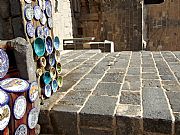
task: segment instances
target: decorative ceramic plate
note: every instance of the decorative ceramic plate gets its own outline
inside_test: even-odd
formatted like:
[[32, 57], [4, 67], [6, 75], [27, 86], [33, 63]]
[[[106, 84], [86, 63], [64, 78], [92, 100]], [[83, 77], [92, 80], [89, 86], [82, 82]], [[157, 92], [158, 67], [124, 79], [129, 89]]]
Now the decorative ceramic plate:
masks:
[[52, 18], [48, 18], [47, 23], [49, 28], [51, 29], [53, 26], [53, 22]]
[[4, 91], [0, 89], [0, 106], [6, 105], [9, 101], [9, 95]]
[[54, 39], [54, 47], [57, 51], [58, 50], [60, 45], [60, 41], [58, 36], [57, 35]]
[[42, 38], [44, 38], [44, 31], [42, 27], [40, 26], [39, 25], [36, 29], [36, 36]]
[[52, 6], [50, 1], [48, 0], [47, 0], [45, 4], [45, 10], [47, 17], [51, 17], [52, 15]]
[[0, 106], [0, 117], [1, 115], [0, 120], [0, 131], [4, 130], [8, 124], [10, 119], [10, 115], [11, 115], [10, 109], [8, 105], [4, 105], [6, 106]]
[[57, 80], [53, 80], [51, 84], [52, 90], [54, 94], [57, 90], [58, 88], [58, 85]]
[[17, 119], [21, 119], [24, 115], [26, 111], [27, 104], [26, 99], [24, 96], [20, 96], [15, 100], [13, 109], [14, 117]]
[[33, 44], [33, 47], [35, 52], [38, 57], [40, 57], [44, 55], [45, 51], [45, 44], [43, 39], [39, 37], [37, 38], [36, 38]]
[[21, 124], [16, 130], [14, 134], [15, 135], [27, 135], [27, 126], [25, 124]]
[[39, 111], [37, 108], [32, 108], [34, 109], [31, 109], [28, 115], [28, 127], [31, 129], [35, 128], [35, 126], [36, 126], [38, 121]]
[[7, 79], [6, 79], [0, 82], [0, 86], [4, 91], [11, 92], [24, 92], [28, 90], [29, 88], [29, 83], [26, 81], [22, 79], [18, 78], [9, 78]]
[[32, 23], [31, 22], [27, 22], [26, 27], [26, 29], [28, 36], [32, 38], [33, 36], [34, 38], [35, 33], [35, 29]]
[[55, 59], [58, 64], [60, 61], [60, 51], [59, 50], [55, 50]]
[[44, 29], [44, 34], [45, 38], [50, 35], [49, 28], [45, 26]]
[[0, 49], [0, 78], [2, 78], [7, 74], [9, 66], [9, 61], [8, 56], [4, 50]]
[[29, 4], [32, 3], [32, 0], [25, 0], [25, 2]]
[[28, 3], [25, 7], [24, 11], [25, 17], [27, 20], [31, 21], [32, 20], [34, 16], [34, 12], [33, 7], [29, 4]]
[[46, 44], [45, 45], [47, 53], [50, 54], [53, 52], [53, 47], [52, 40], [50, 36], [47, 36], [46, 40]]
[[50, 54], [48, 59], [49, 61], [50, 66], [54, 67], [52, 66], [54, 66], [56, 61], [55, 62], [55, 58], [54, 54]]
[[44, 0], [42, 0], [42, 10], [45, 11], [46, 7], [45, 3], [47, 2]]
[[45, 25], [47, 21], [46, 15], [45, 15], [43, 11], [42, 16], [41, 20], [40, 18], [40, 23], [43, 25]]
[[42, 12], [40, 6], [36, 6], [38, 5], [34, 6], [34, 16], [36, 20], [38, 20], [42, 18]]
[[46, 97], [50, 97], [51, 95], [51, 86], [49, 84], [45, 86], [45, 95]]
[[37, 99], [39, 90], [38, 83], [36, 82], [32, 82], [30, 86], [29, 93], [28, 93], [30, 101], [33, 102]]
[[42, 8], [43, 4], [41, 3], [43, 3], [42, 0], [38, 0], [38, 4], [42, 10]]

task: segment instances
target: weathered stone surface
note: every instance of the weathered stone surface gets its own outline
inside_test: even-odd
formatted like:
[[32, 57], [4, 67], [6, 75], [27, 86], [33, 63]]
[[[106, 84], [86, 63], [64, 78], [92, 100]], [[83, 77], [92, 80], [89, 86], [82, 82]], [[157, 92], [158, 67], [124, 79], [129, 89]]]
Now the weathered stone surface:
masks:
[[180, 133], [180, 113], [174, 113], [175, 119], [175, 135], [179, 135]]
[[114, 73], [109, 73], [105, 74], [105, 75], [102, 80], [102, 82], [111, 82], [122, 83], [123, 79], [124, 76], [120, 74]]
[[87, 102], [83, 108], [80, 113], [80, 125], [83, 126], [100, 127], [108, 128], [112, 128], [113, 124], [113, 115], [115, 107], [115, 104], [117, 100], [117, 98], [110, 97], [106, 96], [91, 96], [89, 100]]
[[81, 135], [113, 135], [113, 131], [104, 130], [100, 130], [91, 128], [81, 128], [80, 131], [81, 131]]
[[172, 74], [170, 75], [163, 75], [159, 77], [163, 80], [175, 80], [175, 78]]
[[180, 92], [166, 92], [168, 98], [170, 102], [172, 110], [174, 111], [172, 112], [180, 112], [180, 104], [179, 106], [180, 102]]
[[11, 9], [11, 15], [14, 16], [19, 16], [23, 13], [21, 13], [21, 8], [20, 1], [16, 0], [10, 0], [10, 3], [11, 7], [10, 5]]
[[144, 130], [149, 132], [153, 132], [162, 133], [171, 134], [172, 128], [171, 123], [172, 125], [172, 120], [169, 108], [168, 109], [168, 104], [162, 89], [158, 88], [143, 88], [142, 99], [143, 97], [143, 120]]
[[135, 82], [132, 81], [128, 82], [130, 81], [125, 81], [123, 84], [122, 90], [128, 90], [135, 91], [139, 91], [140, 90], [141, 82], [139, 81], [133, 81]]
[[138, 92], [132, 92], [126, 91], [122, 91], [121, 93], [120, 100], [120, 104], [125, 104], [140, 105], [141, 104], [140, 93]]
[[157, 73], [156, 69], [152, 67], [153, 68], [144, 67], [146, 68], [142, 67], [142, 72], [149, 73]]
[[26, 38], [25, 35], [24, 27], [22, 23], [22, 18], [20, 17], [15, 17], [17, 18], [12, 18], [12, 26], [14, 34], [14, 37], [19, 37]]
[[161, 87], [160, 82], [159, 80], [142, 80], [142, 86], [145, 87], [151, 87], [149, 88], [156, 87]]
[[159, 78], [156, 73], [143, 73], [142, 75], [142, 79], [149, 79], [147, 80], [152, 79], [159, 79]]
[[130, 67], [132, 68], [128, 68], [128, 70], [127, 74], [130, 75], [139, 75], [140, 73], [140, 68], [136, 68], [132, 67], [134, 68]]
[[114, 96], [118, 96], [119, 95], [120, 87], [122, 85], [115, 83], [99, 83], [93, 93], [93, 95], [101, 95]]

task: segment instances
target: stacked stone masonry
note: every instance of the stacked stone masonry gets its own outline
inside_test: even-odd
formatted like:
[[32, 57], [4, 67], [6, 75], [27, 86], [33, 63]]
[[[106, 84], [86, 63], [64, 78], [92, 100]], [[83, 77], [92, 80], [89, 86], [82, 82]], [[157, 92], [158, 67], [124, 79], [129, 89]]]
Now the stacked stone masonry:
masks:
[[52, 96], [52, 98], [45, 100], [40, 113], [39, 123], [42, 129], [41, 133], [47, 133], [65, 135], [180, 135], [180, 74], [180, 52], [172, 52], [168, 51], [164, 52], [151, 52], [147, 51], [137, 52], [132, 52], [128, 51], [112, 53], [99, 53], [99, 51], [92, 50], [86, 51], [82, 50], [80, 51], [71, 51], [63, 55], [61, 60], [63, 68], [64, 83], [62, 89]]

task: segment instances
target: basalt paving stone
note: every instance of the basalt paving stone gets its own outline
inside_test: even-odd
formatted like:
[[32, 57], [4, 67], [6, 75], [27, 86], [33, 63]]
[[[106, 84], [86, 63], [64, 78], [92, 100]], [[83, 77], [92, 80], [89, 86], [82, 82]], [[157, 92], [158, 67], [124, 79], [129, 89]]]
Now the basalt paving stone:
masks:
[[180, 68], [180, 64], [178, 65], [174, 65], [172, 66], [170, 65], [171, 70], [174, 72], [179, 72]]
[[161, 68], [157, 67], [159, 72], [159, 75], [171, 75], [172, 73], [169, 68], [161, 67], [159, 67]]
[[166, 92], [168, 98], [170, 102], [172, 110], [174, 111], [172, 112], [180, 112], [180, 92]]
[[102, 68], [98, 67], [94, 67], [90, 72], [90, 74], [102, 74], [110, 67]]
[[156, 67], [155, 69], [154, 67], [152, 68], [144, 67], [146, 68], [142, 67], [142, 72], [147, 73], [157, 73]]
[[125, 81], [131, 82], [140, 81], [140, 76], [138, 75], [128, 75], [125, 77]]
[[109, 73], [105, 74], [105, 75], [102, 80], [102, 82], [111, 82], [122, 83], [124, 75], [119, 74], [115, 73]]
[[179, 91], [180, 93], [180, 86], [175, 84], [172, 84], [168, 85], [163, 85], [163, 88], [167, 91], [177, 91], [178, 92]]
[[121, 84], [113, 83], [99, 83], [93, 93], [93, 95], [103, 95], [114, 96], [118, 96], [119, 94]]
[[87, 78], [91, 78], [89, 79], [93, 78], [92, 79], [96, 78], [94, 79], [99, 79], [104, 75], [103, 72], [100, 74], [95, 74], [91, 73], [87, 74], [84, 78], [86, 79]]
[[100, 130], [91, 128], [82, 128], [80, 129], [81, 135], [113, 135], [113, 131], [104, 130]]
[[154, 64], [142, 64], [142, 67], [154, 67]]
[[164, 59], [168, 62], [178, 62], [178, 60], [174, 58], [166, 58]]
[[125, 81], [123, 84], [122, 90], [126, 90], [135, 91], [140, 91], [141, 83], [140, 81], [134, 81], [128, 82], [130, 81]]
[[81, 58], [77, 58], [72, 61], [73, 62], [83, 62], [87, 60], [88, 59]]
[[173, 74], [169, 75], [162, 75], [159, 77], [163, 80], [168, 80], [175, 81], [176, 79], [173, 75]]
[[64, 92], [68, 91], [74, 84], [76, 84], [77, 81], [75, 80], [66, 80], [64, 76], [63, 81], [63, 86], [61, 87], [61, 91]]
[[112, 67], [119, 68], [126, 68], [128, 66], [128, 62], [124, 61], [126, 62], [121, 63], [123, 62], [115, 62], [114, 66]]
[[143, 120], [144, 130], [148, 132], [153, 132], [162, 133], [171, 134], [172, 128], [171, 123], [172, 125], [172, 120], [170, 111], [168, 107], [168, 103], [166, 99], [164, 94], [163, 89], [159, 88], [143, 88], [142, 94], [143, 104]]
[[89, 91], [74, 91], [72, 90], [66, 94], [59, 102], [58, 105], [81, 105], [81, 107], [84, 103], [86, 99], [91, 92]]
[[60, 134], [72, 135], [76, 135], [78, 134], [77, 127], [77, 112], [80, 108], [81, 107], [66, 105], [55, 105], [51, 111], [50, 112], [51, 122], [54, 130], [54, 134], [58, 134], [62, 135]]
[[93, 60], [99, 60], [108, 54], [103, 53], [100, 53], [98, 54], [97, 54], [90, 59]]
[[159, 80], [153, 80], [155, 79], [151, 80], [142, 80], [142, 87], [151, 87], [149, 88], [154, 87], [156, 87], [154, 88], [159, 87], [160, 89], [161, 85]]
[[122, 91], [121, 94], [120, 98], [120, 102], [118, 103], [122, 104], [126, 104], [139, 105], [141, 104], [141, 100], [140, 93], [138, 92], [132, 92], [126, 91]]
[[83, 62], [72, 62], [65, 64], [63, 67], [63, 69], [70, 69], [70, 70], [76, 67]]
[[111, 73], [116, 73], [123, 74], [127, 71], [126, 70], [125, 68], [111, 68], [106, 72]]
[[158, 78], [157, 73], [143, 73], [142, 75], [142, 79], [159, 79], [159, 76]]
[[162, 85], [178, 85], [178, 82], [175, 80], [162, 80], [161, 83], [162, 81]]
[[100, 127], [108, 128], [112, 128], [113, 126], [113, 116], [117, 100], [117, 98], [105, 96], [91, 96], [85, 105], [80, 112], [80, 126]]
[[82, 66], [78, 67], [72, 71], [71, 70], [71, 74], [78, 73], [86, 73], [92, 68], [90, 67], [80, 67]]
[[175, 135], [180, 135], [180, 113], [174, 113], [175, 119]]
[[97, 78], [86, 78], [88, 79], [83, 79], [72, 89], [76, 90], [87, 91], [91, 91], [95, 86], [98, 82], [99, 79]]
[[179, 82], [180, 82], [180, 72], [176, 72], [174, 73]]
[[132, 68], [129, 67], [128, 70], [127, 75], [139, 75], [140, 73], [140, 68], [134, 68], [130, 67]]

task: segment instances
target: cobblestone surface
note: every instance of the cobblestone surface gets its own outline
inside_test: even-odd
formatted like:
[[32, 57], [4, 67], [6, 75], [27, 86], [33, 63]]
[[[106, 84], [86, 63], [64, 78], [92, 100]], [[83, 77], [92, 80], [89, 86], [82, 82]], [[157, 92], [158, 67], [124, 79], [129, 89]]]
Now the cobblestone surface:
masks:
[[146, 51], [140, 52], [132, 52], [128, 51], [112, 53], [99, 53], [99, 51], [91, 50], [82, 51], [73, 51], [63, 54], [61, 59], [63, 67], [63, 71], [62, 74], [64, 78], [63, 87], [49, 99], [44, 101], [44, 105], [42, 105], [39, 122], [41, 129], [49, 129], [47, 130], [42, 130], [41, 133], [46, 133], [68, 135], [180, 135], [180, 52], [150, 52]]

